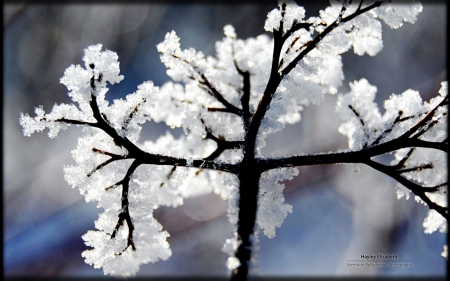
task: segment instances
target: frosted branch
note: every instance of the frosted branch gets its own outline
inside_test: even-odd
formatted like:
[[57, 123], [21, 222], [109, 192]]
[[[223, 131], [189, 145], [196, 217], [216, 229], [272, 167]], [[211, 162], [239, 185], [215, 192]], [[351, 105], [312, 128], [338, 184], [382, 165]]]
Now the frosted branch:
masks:
[[103, 167], [104, 167], [113, 162], [119, 160], [127, 159], [125, 156], [119, 155], [94, 148], [93, 149], [94, 152], [109, 156], [111, 157], [111, 158], [95, 167], [92, 171], [87, 174], [87, 177], [89, 177], [95, 172]]
[[335, 21], [326, 27], [324, 31], [319, 34], [307, 45], [305, 49], [298, 54], [280, 73], [280, 76], [284, 77], [288, 74], [295, 68], [299, 61], [301, 61], [310, 51], [314, 49], [321, 40], [327, 35], [335, 29], [342, 23], [348, 22], [356, 17], [369, 11], [375, 8], [380, 6], [384, 1], [377, 1], [372, 4], [362, 9], [360, 5], [357, 10], [352, 14], [344, 18], [343, 18], [341, 13]]
[[129, 201], [128, 197], [129, 191], [129, 183], [132, 175], [136, 169], [141, 163], [134, 161], [129, 168], [124, 178], [120, 183], [122, 186], [122, 192], [121, 203], [122, 209], [118, 216], [119, 218], [112, 234], [111, 235], [111, 239], [114, 239], [118, 231], [125, 221], [127, 223], [128, 231], [127, 245], [125, 249], [121, 253], [117, 254], [120, 255], [131, 246], [132, 250], [136, 250], [133, 240], [133, 236], [134, 226], [129, 211]]
[[[412, 136], [412, 138], [418, 139], [418, 137], [422, 135], [425, 131], [429, 130], [432, 126], [434, 126], [436, 120], [432, 120], [435, 113], [438, 108], [444, 106], [448, 106], [449, 98], [447, 94], [442, 101], [439, 104], [426, 114], [426, 116], [424, 117], [406, 132], [400, 137], [403, 138], [408, 138]], [[425, 129], [420, 132], [417, 131], [421, 128]], [[416, 132], [418, 132], [418, 134], [414, 135]], [[445, 112], [444, 116], [447, 114]]]
[[376, 162], [369, 159], [365, 164], [391, 177], [410, 190], [416, 195], [420, 197], [429, 207], [430, 209], [435, 210], [445, 218], [448, 219], [448, 207], [444, 207], [437, 204], [430, 199], [426, 194], [428, 192], [432, 192], [430, 191], [437, 188], [430, 188], [424, 187], [413, 182], [401, 176], [400, 177], [401, 171], [395, 170], [395, 168], [391, 166], [387, 166]]
[[212, 140], [216, 142], [217, 146], [216, 150], [211, 153], [208, 157], [204, 158], [206, 160], [213, 160], [220, 156], [225, 150], [230, 149], [235, 149], [242, 148], [244, 142], [242, 141], [226, 141], [224, 137], [220, 135], [217, 137], [212, 133], [210, 128], [206, 126], [203, 119], [200, 121], [204, 124], [206, 132], [206, 136], [203, 138]]
[[235, 55], [234, 44], [234, 40], [231, 45], [232, 49], [233, 62], [236, 69], [243, 79], [242, 97], [240, 98], [242, 109], [242, 117], [244, 121], [244, 129], [247, 130], [250, 124], [251, 113], [250, 110], [250, 94], [251, 90], [250, 85], [250, 74], [248, 71], [244, 71], [240, 69], [236, 60]]
[[233, 105], [225, 99], [221, 93], [213, 86], [202, 72], [194, 66], [188, 61], [175, 54], [172, 54], [172, 57], [178, 59], [183, 62], [191, 66], [197, 73], [200, 77], [202, 79], [197, 79], [197, 78], [193, 76], [189, 76], [192, 80], [196, 80], [199, 84], [204, 86], [206, 91], [212, 96], [216, 98], [216, 100], [223, 104], [225, 107], [224, 112], [227, 112], [235, 114], [239, 116], [242, 116], [242, 110]]

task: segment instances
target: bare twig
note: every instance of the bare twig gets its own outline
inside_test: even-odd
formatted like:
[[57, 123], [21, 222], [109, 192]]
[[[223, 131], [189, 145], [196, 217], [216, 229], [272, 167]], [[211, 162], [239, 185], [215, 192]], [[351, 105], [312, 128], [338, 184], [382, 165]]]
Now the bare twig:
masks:
[[114, 230], [111, 235], [111, 239], [115, 238], [116, 235], [121, 226], [123, 226], [124, 220], [127, 224], [128, 230], [127, 247], [120, 253], [115, 255], [120, 255], [131, 246], [132, 250], [136, 250], [133, 240], [134, 227], [129, 211], [129, 197], [128, 199], [129, 191], [129, 182], [133, 173], [140, 164], [143, 164], [138, 161], [134, 161], [130, 166], [124, 178], [121, 182], [122, 188], [121, 207], [121, 211], [118, 216], [119, 218]]

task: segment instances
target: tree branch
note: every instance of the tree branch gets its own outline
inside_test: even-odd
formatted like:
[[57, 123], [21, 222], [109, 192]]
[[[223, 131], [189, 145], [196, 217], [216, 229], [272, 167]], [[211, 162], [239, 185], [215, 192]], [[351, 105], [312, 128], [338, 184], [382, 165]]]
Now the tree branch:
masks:
[[131, 246], [132, 250], [136, 250], [133, 240], [133, 235], [134, 227], [129, 211], [129, 201], [128, 197], [129, 193], [129, 182], [133, 173], [136, 169], [141, 163], [137, 160], [132, 163], [127, 172], [124, 178], [120, 183], [122, 184], [121, 211], [118, 215], [119, 219], [112, 234], [111, 235], [111, 239], [114, 239], [118, 231], [125, 221], [127, 225], [129, 232], [128, 231], [127, 245], [125, 249], [120, 253], [115, 255], [120, 255]]
[[[394, 121], [391, 126], [383, 131], [372, 144], [368, 145], [371, 146], [373, 146], [377, 144], [389, 133], [393, 130], [394, 126], [402, 121], [401, 117], [403, 113], [403, 111], [399, 111], [397, 118]], [[408, 120], [404, 118], [403, 118], [403, 120]]]
[[213, 87], [207, 78], [206, 78], [204, 74], [201, 74], [201, 79], [202, 77], [203, 81], [197, 81], [201, 84], [206, 86], [209, 90], [208, 92], [214, 97], [228, 109], [228, 112], [235, 114], [239, 116], [242, 116], [243, 114], [242, 110], [233, 105], [226, 100], [217, 90], [214, 86]]
[[208, 160], [213, 160], [220, 156], [223, 151], [230, 149], [235, 149], [242, 148], [242, 147], [244, 143], [243, 141], [226, 141], [226, 140], [215, 137], [210, 131], [207, 131], [207, 135], [206, 135], [205, 139], [210, 139], [215, 141], [217, 145], [217, 147], [215, 151], [210, 155], [207, 157], [203, 159]]
[[323, 153], [308, 155], [301, 155], [277, 158], [258, 159], [258, 165], [260, 165], [262, 170], [267, 170], [282, 167], [302, 166], [309, 165], [327, 164], [348, 163], [364, 163], [364, 161], [373, 157], [391, 152], [401, 149], [410, 147], [414, 148], [419, 147], [436, 149], [448, 153], [448, 146], [439, 142], [432, 142], [415, 139], [410, 139], [404, 140], [399, 138], [368, 148], [354, 151]]
[[[61, 122], [69, 124], [80, 125], [85, 125], [93, 127], [97, 127], [97, 123], [93, 123], [77, 120], [68, 119], [64, 118], [60, 118], [60, 119], [53, 120], [52, 122]], [[43, 118], [43, 120], [49, 121], [45, 119], [47, 118]]]
[[[141, 107], [141, 102], [139, 102], [124, 121], [125, 127], [122, 127], [122, 129], [126, 129], [125, 128], [129, 123], [130, 121], [134, 116], [137, 112], [140, 105]], [[142, 100], [142, 103], [148, 102], [147, 101], [144, 97]]]
[[206, 125], [203, 119], [200, 120], [205, 127], [206, 134], [205, 139], [210, 139], [216, 142], [217, 146], [216, 150], [210, 155], [207, 157], [203, 159], [208, 160], [213, 160], [220, 156], [222, 152], [223, 152], [228, 149], [237, 149], [242, 147], [243, 145], [243, 141], [226, 141], [223, 136], [219, 135], [219, 137], [214, 136], [212, 133], [210, 128], [206, 126]]
[[179, 55], [172, 54], [172, 58], [173, 57], [180, 60], [189, 65], [194, 69], [201, 78], [203, 81], [198, 80], [194, 77], [189, 77], [192, 79], [197, 81], [202, 85], [203, 85], [207, 88], [207, 92], [211, 94], [217, 100], [224, 105], [226, 109], [228, 109], [227, 113], [228, 112], [235, 114], [239, 116], [242, 116], [242, 110], [233, 105], [226, 100], [223, 96], [209, 81], [204, 74], [199, 70], [188, 61], [178, 56]]
[[[424, 117], [417, 123], [401, 136], [400, 138], [408, 138], [418, 131], [418, 129], [426, 125], [428, 121], [432, 121], [432, 118], [438, 107], [448, 105], [449, 97], [448, 95], [444, 97], [444, 98], [439, 104], [427, 113], [425, 117]], [[413, 138], [418, 138], [418, 136], [413, 136]]]
[[92, 171], [87, 174], [87, 177], [90, 177], [93, 173], [112, 162], [119, 160], [127, 159], [127, 157], [125, 156], [119, 155], [104, 151], [95, 148], [91, 149], [95, 152], [106, 155], [110, 156], [111, 158], [95, 167]]
[[143, 152], [140, 149], [125, 137], [121, 137], [114, 128], [109, 125], [102, 116], [99, 109], [97, 104], [96, 97], [92, 91], [91, 96], [90, 106], [93, 112], [93, 116], [98, 121], [96, 127], [102, 130], [109, 135], [113, 139], [116, 144], [127, 149], [128, 151], [129, 158], [133, 158], [133, 156], [141, 154]]
[[283, 35], [282, 40], [283, 43], [295, 32], [301, 29], [309, 29], [312, 24], [310, 23], [301, 23], [295, 22], [292, 27], [291, 29], [290, 29]]
[[210, 112], [220, 112], [235, 113], [235, 112], [227, 108], [219, 108], [213, 107], [209, 107], [206, 109]]
[[410, 190], [416, 195], [420, 197], [430, 208], [435, 210], [445, 218], [448, 219], [448, 207], [443, 207], [433, 202], [426, 194], [426, 192], [432, 192], [425, 187], [419, 185], [401, 176], [399, 172], [394, 170], [391, 166], [386, 166], [371, 160], [367, 160], [365, 164], [393, 178]]
[[232, 51], [233, 61], [236, 69], [243, 79], [243, 84], [241, 102], [243, 117], [242, 115], [244, 126], [244, 130], [245, 132], [248, 128], [250, 124], [251, 115], [250, 110], [250, 96], [251, 92], [250, 83], [250, 73], [247, 71], [242, 71], [239, 67], [235, 58], [234, 41], [231, 45]]
[[292, 69], [296, 66], [299, 61], [303, 59], [311, 50], [315, 48], [318, 43], [328, 34], [340, 25], [341, 21], [343, 23], [347, 22], [360, 15], [370, 10], [380, 6], [384, 1], [377, 1], [361, 10], [361, 6], [359, 6], [357, 10], [352, 14], [344, 18], [343, 19], [341, 13], [338, 19], [331, 24], [325, 28], [325, 30], [314, 38], [299, 55], [295, 58], [281, 71], [280, 75], [283, 77], [288, 74], [289, 74]]

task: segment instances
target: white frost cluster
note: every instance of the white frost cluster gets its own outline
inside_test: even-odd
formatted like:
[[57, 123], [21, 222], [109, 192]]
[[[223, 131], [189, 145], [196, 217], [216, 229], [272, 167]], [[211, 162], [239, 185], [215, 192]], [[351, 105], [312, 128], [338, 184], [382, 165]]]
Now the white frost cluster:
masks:
[[[352, 46], [356, 55], [362, 55], [367, 54], [373, 56], [377, 54], [383, 47], [382, 40], [382, 33], [381, 24], [378, 19], [382, 19], [390, 28], [397, 28], [403, 25], [403, 21], [411, 23], [415, 22], [418, 14], [422, 11], [422, 5], [417, 1], [411, 1], [411, 3], [406, 3], [402, 1], [398, 3], [393, 3], [394, 1], [385, 2], [381, 6], [371, 10], [367, 13], [362, 14], [347, 22], [340, 24], [340, 26], [331, 32], [328, 37], [319, 44], [328, 46], [326, 48], [334, 49], [334, 51], [342, 53], [347, 51]], [[315, 24], [315, 30], [319, 33], [323, 32], [327, 26], [338, 20], [342, 7], [342, 2], [336, 1], [330, 1], [332, 6], [320, 11], [320, 18], [311, 18], [307, 21]], [[355, 1], [347, 6], [345, 11], [342, 16], [342, 20], [357, 11], [359, 5], [359, 1]], [[373, 3], [362, 4], [362, 9]]]
[[[368, 145], [375, 140], [378, 134], [372, 133], [370, 132], [377, 132], [381, 133], [383, 131], [381, 127], [384, 125], [388, 126], [383, 121], [377, 105], [374, 100], [377, 88], [369, 83], [366, 79], [363, 78], [358, 81], [349, 84], [351, 91], [350, 93], [343, 95], [339, 95], [337, 103], [337, 111], [340, 116], [345, 122], [338, 128], [339, 132], [347, 137], [349, 141], [349, 148], [352, 149], [358, 150]], [[365, 123], [362, 125], [361, 120]], [[352, 110], [349, 106], [350, 106], [354, 109]], [[392, 122], [394, 120], [387, 120]]]
[[151, 113], [154, 109], [155, 103], [159, 97], [159, 91], [158, 87], [154, 86], [153, 82], [147, 81], [138, 86], [138, 90], [134, 93], [127, 95], [125, 99], [116, 99], [111, 106], [104, 108], [103, 113], [105, 113], [109, 121], [120, 135], [127, 138], [132, 141], [138, 141], [142, 127], [140, 126], [150, 120]]
[[292, 206], [284, 202], [284, 197], [283, 192], [285, 185], [279, 183], [280, 181], [293, 179], [293, 177], [298, 175], [298, 169], [294, 167], [295, 168], [283, 168], [275, 169], [264, 172], [261, 176], [259, 184], [258, 206], [256, 222], [258, 226], [262, 229], [265, 235], [270, 238], [275, 237], [275, 228], [281, 226], [288, 213], [292, 213]]
[[416, 0], [406, 1], [390, 1], [375, 9], [370, 13], [377, 17], [382, 19], [388, 26], [395, 29], [400, 27], [403, 25], [403, 21], [413, 23], [417, 20], [417, 15], [421, 12], [423, 8], [420, 2]]
[[265, 23], [264, 28], [266, 31], [271, 32], [274, 30], [279, 30], [280, 23], [283, 23], [283, 32], [285, 32], [292, 28], [294, 22], [298, 22], [298, 23], [302, 22], [305, 15], [305, 10], [303, 7], [299, 6], [293, 1], [285, 1], [286, 7], [284, 11], [284, 16], [279, 9], [274, 9], [267, 15], [267, 19]]

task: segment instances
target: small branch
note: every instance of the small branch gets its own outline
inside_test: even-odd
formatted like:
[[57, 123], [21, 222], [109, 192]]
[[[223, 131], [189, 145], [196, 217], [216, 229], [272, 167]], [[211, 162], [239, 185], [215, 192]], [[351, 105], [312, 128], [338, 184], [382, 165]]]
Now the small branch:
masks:
[[383, 131], [373, 143], [368, 146], [373, 146], [377, 144], [389, 133], [393, 130], [394, 126], [400, 122], [402, 122], [399, 120], [402, 120], [401, 117], [403, 113], [403, 111], [399, 111], [397, 118], [394, 121], [390, 127]]
[[[122, 127], [122, 129], [126, 129], [125, 128], [137, 112], [140, 105], [141, 107], [141, 102], [139, 102], [131, 112], [124, 122], [125, 123], [125, 127]], [[142, 100], [142, 103], [148, 102], [147, 101], [144, 97]]]
[[230, 109], [226, 108], [221, 108], [209, 107], [207, 108], [208, 112], [221, 112], [234, 113], [236, 112], [230, 111]]
[[427, 193], [428, 192], [435, 192], [439, 190], [441, 188], [448, 185], [448, 181], [442, 184], [431, 187], [425, 187]]
[[282, 42], [284, 43], [292, 34], [301, 29], [309, 29], [312, 24], [310, 23], [301, 23], [295, 22], [290, 30], [287, 31], [282, 37]]
[[[134, 225], [133, 225], [131, 217], [129, 211], [129, 201], [128, 197], [129, 193], [129, 182], [133, 173], [136, 169], [141, 163], [138, 161], [134, 161], [129, 168], [124, 178], [120, 183], [122, 184], [122, 196], [121, 203], [122, 209], [118, 216], [119, 218], [114, 230], [111, 235], [111, 239], [114, 239], [118, 231], [125, 221], [129, 230], [127, 240], [127, 244], [126, 248], [122, 252], [122, 253], [126, 250], [131, 246], [132, 250], [136, 250], [133, 240]], [[115, 255], [122, 255], [120, 253]]]
[[435, 120], [429, 123], [425, 126], [424, 126], [425, 128], [421, 127], [424, 128], [412, 136], [412, 138], [416, 138], [416, 139], [423, 135], [425, 133], [435, 125], [438, 123], [438, 120]]
[[[77, 120], [67, 119], [65, 118], [62, 118], [51, 121], [51, 119], [50, 122], [60, 122], [69, 124], [80, 125], [85, 125], [93, 127], [97, 127], [97, 123], [93, 123]], [[43, 118], [43, 120], [47, 121], [50, 121], [49, 120], [46, 120], [46, 118]]]
[[395, 165], [392, 167], [396, 170], [398, 170], [404, 167], [406, 162], [410, 157], [415, 150], [415, 148], [411, 148], [413, 149], [410, 149], [406, 156], [400, 161]]
[[124, 159], [127, 157], [125, 156], [116, 154], [105, 151], [95, 148], [92, 148], [93, 152], [109, 156], [115, 158], [120, 158]]
[[377, 1], [363, 9], [359, 9], [355, 11], [356, 12], [342, 19], [340, 14], [340, 21], [337, 20], [325, 28], [325, 30], [314, 38], [310, 44], [295, 58], [289, 63], [287, 67], [282, 70], [280, 74], [283, 77], [288, 74], [289, 74], [292, 69], [296, 66], [299, 61], [303, 59], [311, 50], [315, 48], [318, 43], [328, 34], [336, 28], [338, 27], [341, 22], [343, 23], [347, 22], [360, 15], [370, 10], [380, 6], [383, 1]]
[[[242, 141], [228, 141], [222, 140], [216, 139], [218, 140], [215, 140], [217, 144], [217, 148], [216, 149], [212, 154], [205, 158], [203, 159], [208, 160], [213, 160], [220, 156], [223, 151], [230, 149], [237, 149], [242, 148], [244, 142]], [[206, 138], [210, 138], [211, 139], [208, 134]]]
[[241, 102], [242, 109], [243, 115], [242, 117], [244, 122], [244, 130], [246, 131], [248, 128], [250, 124], [251, 113], [250, 112], [250, 94], [251, 90], [250, 85], [250, 73], [247, 71], [242, 71], [239, 67], [235, 58], [234, 49], [234, 44], [231, 44], [232, 50], [233, 61], [236, 69], [243, 79], [243, 84]]
[[361, 10], [362, 5], [363, 1], [364, 0], [361, 0], [358, 6], [357, 11]]
[[121, 137], [114, 128], [109, 125], [107, 121], [103, 118], [98, 107], [95, 94], [91, 92], [91, 97], [90, 106], [93, 112], [93, 116], [97, 121], [97, 128], [99, 128], [109, 135], [114, 141], [118, 145], [127, 149], [130, 157], [128, 158], [133, 158], [133, 155], [139, 155], [144, 152], [135, 145], [125, 137]]
[[418, 131], [418, 129], [426, 125], [427, 122], [431, 121], [438, 107], [448, 105], [448, 96], [449, 98], [448, 94], [439, 104], [427, 113], [425, 117], [424, 117], [417, 123], [401, 136], [399, 137], [402, 138], [408, 138]]
[[215, 151], [212, 152], [209, 156], [204, 158], [206, 160], [213, 160], [219, 157], [225, 150], [225, 148], [218, 146]]
[[106, 191], [108, 190], [116, 187], [123, 184], [123, 180], [120, 181], [110, 186], [105, 188], [105, 192]]
[[[176, 167], [178, 166], [173, 166], [173, 167], [167, 176], [166, 175], [167, 180], [170, 180], [171, 177], [176, 170]], [[165, 183], [163, 182], [161, 182], [160, 187], [162, 187]]]
[[205, 127], [206, 134], [205, 139], [210, 139], [216, 142], [217, 146], [216, 150], [210, 155], [207, 157], [203, 159], [208, 160], [213, 160], [220, 156], [225, 150], [230, 149], [237, 149], [242, 147], [243, 145], [243, 141], [226, 141], [223, 136], [221, 136], [217, 137], [213, 135], [210, 129], [205, 124], [203, 119], [201, 119], [201, 121]]
[[[362, 126], [362, 129], [366, 137], [367, 139], [369, 135], [365, 127], [365, 123], [361, 116], [360, 115], [352, 106], [353, 105], [348, 105], [348, 106], [357, 117], [359, 120]], [[369, 147], [367, 146], [369, 145], [365, 142], [363, 146], [365, 148]]]
[[421, 171], [425, 169], [431, 169], [435, 167], [431, 164], [424, 164], [422, 165], [410, 168], [402, 169], [396, 171], [399, 173], [399, 174], [411, 172], [416, 172]]
[[[339, 14], [338, 19], [335, 21], [339, 21], [338, 22], [342, 20], [343, 15], [345, 12], [347, 8], [347, 5], [346, 7], [347, 2], [348, 1], [344, 0], [344, 3], [342, 5], [341, 10]], [[362, 2], [361, 0], [360, 5]]]
[[214, 87], [212, 85], [203, 73], [188, 61], [178, 56], [179, 55], [172, 54], [172, 58], [173, 57], [182, 61], [192, 67], [194, 71], [196, 71], [203, 81], [201, 81], [193, 76], [189, 76], [189, 78], [196, 81], [207, 88], [207, 92], [213, 96], [214, 97], [228, 109], [227, 113], [228, 112], [235, 114], [239, 116], [242, 116], [242, 110], [233, 105], [227, 101], [219, 91]]
[[386, 166], [371, 160], [367, 160], [365, 164], [395, 179], [401, 184], [410, 190], [416, 195], [420, 197], [430, 208], [435, 210], [439, 213], [445, 218], [448, 219], [448, 207], [443, 207], [433, 202], [425, 193], [431, 191], [419, 185], [414, 183], [403, 177], [397, 172], [393, 170], [391, 166]]
[[98, 127], [98, 124], [84, 121], [69, 119], [65, 118], [61, 118], [54, 120], [49, 120], [45, 117], [41, 117], [40, 121], [55, 122], [65, 123], [69, 124], [78, 125], [84, 125], [94, 127]]
[[361, 1], [357, 9], [353, 14], [341, 19], [341, 22], [346, 22], [351, 20], [359, 15], [360, 15], [368, 11], [380, 6], [385, 1], [377, 1], [373, 3], [374, 4], [368, 6], [363, 9], [361, 9], [362, 3], [364, 1]]
[[102, 163], [95, 167], [92, 171], [87, 174], [87, 177], [91, 177], [93, 173], [94, 173], [98, 170], [107, 165], [117, 160], [119, 159], [117, 159], [111, 158], [106, 161]]
[[358, 118], [360, 122], [363, 127], [365, 126], [365, 124], [359, 113], [351, 106], [353, 105], [348, 105], [348, 106], [352, 111]]
[[408, 139], [397, 138], [393, 140], [371, 147], [366, 150], [372, 154], [372, 157], [375, 156], [391, 152], [399, 149], [411, 147], [411, 148], [416, 147], [429, 148], [436, 149], [442, 151], [446, 153], [448, 152], [448, 145], [440, 142], [433, 142], [410, 138]]
[[87, 178], [88, 177], [92, 176], [93, 173], [105, 166], [115, 161], [120, 160], [127, 159], [126, 156], [119, 155], [104, 151], [94, 148], [92, 150], [97, 153], [99, 153], [105, 155], [112, 157], [111, 158], [95, 167], [92, 171], [87, 174]]
[[401, 149], [410, 147], [413, 148], [419, 147], [436, 149], [448, 153], [448, 146], [442, 143], [425, 141], [416, 139], [408, 139], [404, 140], [398, 138], [369, 148], [353, 151], [330, 153], [323, 153], [308, 155], [291, 156], [282, 158], [276, 158], [258, 159], [258, 165], [261, 165], [261, 170], [267, 170], [282, 167], [302, 166], [309, 165], [327, 164], [348, 163], [365, 163], [364, 161], [373, 157], [384, 154]]
[[197, 81], [201, 84], [206, 86], [209, 90], [208, 92], [227, 108], [229, 111], [227, 112], [233, 113], [239, 116], [242, 116], [243, 114], [242, 110], [238, 108], [230, 103], [218, 92], [216, 88], [212, 86], [208, 79], [206, 78], [204, 74], [201, 74], [201, 79], [202, 77], [203, 81]]

